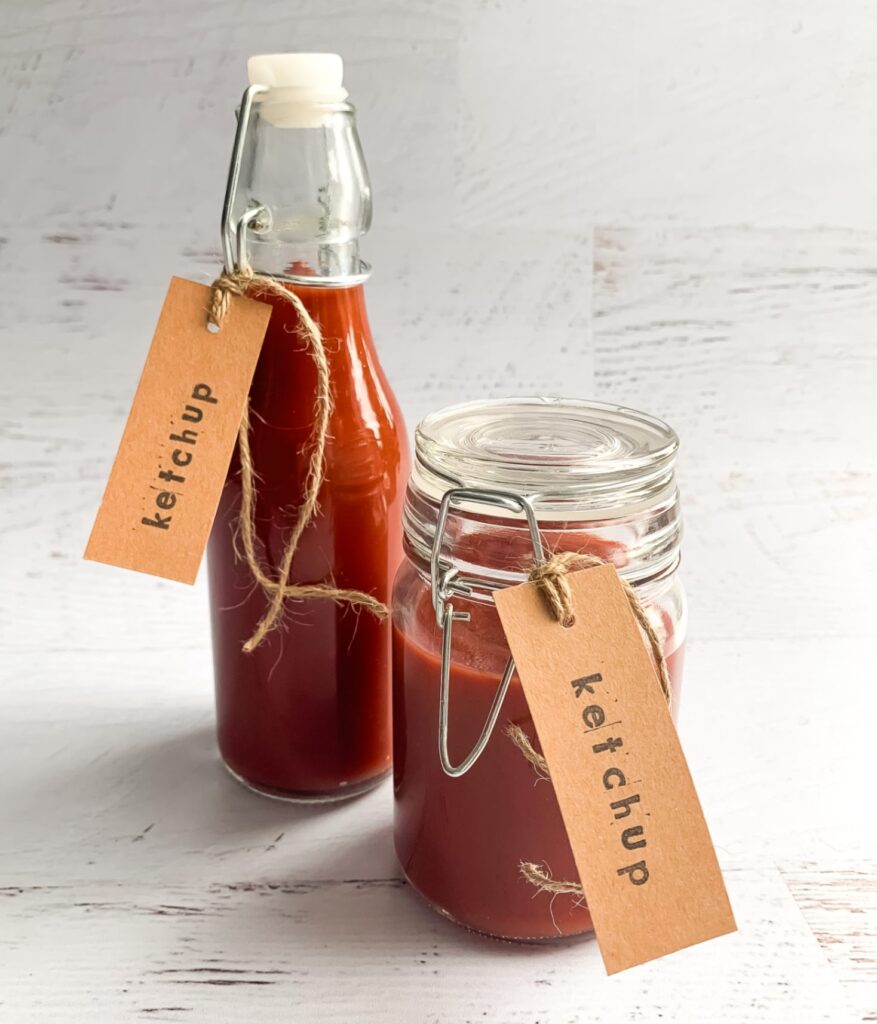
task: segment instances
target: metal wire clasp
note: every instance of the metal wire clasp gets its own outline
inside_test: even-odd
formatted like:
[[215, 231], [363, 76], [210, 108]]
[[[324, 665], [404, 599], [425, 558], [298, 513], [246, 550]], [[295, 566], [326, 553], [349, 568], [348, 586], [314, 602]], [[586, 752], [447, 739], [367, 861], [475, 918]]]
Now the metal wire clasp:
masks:
[[246, 230], [251, 223], [268, 214], [267, 208], [260, 205], [247, 209], [235, 224], [233, 217], [233, 209], [239, 181], [244, 150], [255, 97], [269, 90], [266, 86], [257, 84], [248, 86], [243, 95], [237, 118], [237, 125], [233, 145], [222, 211], [221, 230], [225, 271], [230, 274], [247, 267], [246, 246]]
[[508, 659], [480, 736], [469, 754], [456, 766], [451, 763], [448, 748], [449, 695], [452, 629], [454, 621], [469, 621], [470, 614], [456, 611], [450, 598], [454, 595], [469, 595], [477, 580], [459, 575], [458, 571], [441, 558], [441, 550], [451, 506], [463, 502], [488, 505], [523, 514], [526, 518], [532, 544], [535, 564], [544, 562], [544, 551], [534, 509], [529, 500], [513, 492], [489, 489], [456, 488], [447, 491], [442, 498], [431, 553], [431, 577], [432, 599], [437, 625], [442, 628], [442, 645], [440, 681], [438, 748], [442, 769], [450, 777], [461, 777], [471, 768], [483, 752], [494, 729], [515, 668], [513, 657]]

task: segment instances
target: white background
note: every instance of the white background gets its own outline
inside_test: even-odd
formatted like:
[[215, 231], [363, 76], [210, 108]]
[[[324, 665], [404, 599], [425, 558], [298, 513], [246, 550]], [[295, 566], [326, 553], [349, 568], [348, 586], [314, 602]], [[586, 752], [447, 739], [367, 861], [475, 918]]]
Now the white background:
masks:
[[[393, 2], [2, 0], [0, 166], [2, 417], [0, 780], [0, 1021], [18, 1022], [227, 1021], [375, 1022], [854, 1021], [875, 1015], [874, 629], [877, 271], [877, 8], [871, 0], [421, 0]], [[687, 530], [684, 567], [693, 612], [681, 731], [738, 916], [739, 934], [606, 980], [593, 941], [547, 949], [488, 943], [438, 920], [402, 885], [390, 844], [390, 787], [331, 811], [296, 810], [251, 796], [224, 775], [215, 756], [205, 592], [82, 563], [80, 557], [170, 274], [210, 281], [216, 269], [222, 188], [247, 55], [284, 48], [341, 51], [373, 178], [377, 225], [364, 250], [377, 268], [369, 289], [373, 329], [409, 421], [451, 400], [516, 393], [564, 393], [636, 405], [665, 417], [680, 431]]]

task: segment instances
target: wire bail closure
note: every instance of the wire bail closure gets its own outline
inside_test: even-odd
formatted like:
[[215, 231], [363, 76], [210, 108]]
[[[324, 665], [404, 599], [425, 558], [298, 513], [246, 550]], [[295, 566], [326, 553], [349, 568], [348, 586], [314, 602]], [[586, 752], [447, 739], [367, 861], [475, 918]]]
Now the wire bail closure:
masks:
[[236, 223], [233, 218], [233, 209], [240, 177], [243, 155], [255, 97], [268, 91], [267, 86], [255, 84], [250, 86], [244, 91], [237, 117], [237, 125], [234, 138], [221, 217], [221, 232], [225, 273], [230, 274], [250, 268], [246, 252], [246, 231], [252, 223], [270, 212], [262, 205], [254, 206], [244, 212]]
[[441, 766], [446, 775], [456, 778], [466, 774], [482, 754], [493, 732], [515, 668], [514, 659], [509, 656], [480, 736], [467, 756], [457, 766], [451, 763], [448, 747], [449, 700], [452, 630], [454, 621], [465, 622], [470, 620], [469, 613], [455, 611], [451, 598], [455, 595], [470, 595], [477, 580], [462, 575], [440, 556], [449, 514], [453, 505], [466, 502], [502, 508], [525, 516], [532, 545], [535, 564], [542, 564], [545, 558], [542, 540], [533, 506], [529, 499], [510, 491], [487, 489], [453, 488], [444, 493], [440, 507], [430, 559], [432, 601], [437, 625], [442, 628], [442, 648], [440, 676], [438, 747]]

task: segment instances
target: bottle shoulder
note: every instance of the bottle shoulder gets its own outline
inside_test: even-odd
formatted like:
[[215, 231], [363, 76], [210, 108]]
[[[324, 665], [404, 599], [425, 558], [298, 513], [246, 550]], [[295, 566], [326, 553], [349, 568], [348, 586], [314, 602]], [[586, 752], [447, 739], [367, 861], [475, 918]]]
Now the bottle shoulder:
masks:
[[[347, 289], [309, 288], [294, 289], [317, 326], [328, 370], [331, 406], [325, 451], [326, 477], [342, 488], [346, 481], [359, 487], [369, 479], [394, 479], [394, 490], [406, 478], [410, 466], [409, 441], [400, 406], [379, 361], [366, 311], [362, 287]], [[271, 466], [271, 474], [299, 476], [307, 463], [316, 415], [320, 379], [314, 354], [315, 340], [303, 328], [298, 312], [293, 305], [271, 295], [272, 314], [250, 395], [253, 444]]]

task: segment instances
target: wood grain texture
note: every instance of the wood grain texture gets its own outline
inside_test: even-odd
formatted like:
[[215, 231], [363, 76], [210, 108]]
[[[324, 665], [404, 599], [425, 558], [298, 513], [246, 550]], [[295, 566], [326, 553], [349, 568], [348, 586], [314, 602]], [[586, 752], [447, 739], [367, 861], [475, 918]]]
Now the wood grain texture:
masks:
[[[861, 670], [873, 661], [870, 588], [876, 557], [872, 534], [877, 508], [873, 453], [877, 428], [871, 405], [877, 374], [873, 348], [877, 293], [876, 237], [864, 232], [606, 227], [595, 229], [594, 326], [596, 388], [600, 397], [662, 412], [680, 430], [687, 524], [684, 569], [692, 604], [694, 640], [683, 713], [683, 734], [701, 792], [712, 806], [710, 764], [738, 766], [715, 802], [714, 839], [727, 852], [759, 851], [777, 859], [818, 850], [801, 874], [790, 868], [789, 883], [820, 942], [849, 983], [855, 1007], [864, 1020], [874, 1013], [877, 943], [874, 939], [873, 868], [845, 858], [855, 850], [867, 858], [877, 835], [873, 814], [862, 815], [862, 792], [849, 781], [870, 776], [863, 757], [871, 742], [856, 721], [863, 706], [869, 720], [876, 703]], [[843, 737], [836, 748], [825, 736]], [[687, 731], [690, 714], [699, 726]]]
[[864, 1021], [877, 1020], [877, 883], [874, 863], [864, 861], [858, 865], [833, 867], [829, 864], [781, 864], [781, 872], [804, 916], [844, 984], [847, 997]]
[[[598, 396], [665, 414], [681, 435], [680, 470], [687, 508], [686, 573], [699, 614], [709, 616], [709, 634], [799, 638], [874, 635], [868, 601], [854, 598], [867, 592], [877, 556], [871, 535], [877, 506], [874, 452], [877, 441], [877, 420], [869, 411], [877, 370], [873, 341], [877, 302], [877, 235], [846, 231], [783, 232], [748, 229], [599, 229], [595, 236], [595, 357]], [[728, 607], [728, 593], [740, 597]]]
[[[874, 818], [866, 783], [872, 777], [874, 528], [877, 512], [874, 325], [877, 321], [877, 184], [870, 120], [877, 14], [866, 0], [624, 2], [404, 0], [267, 0], [255, 11], [228, 0], [131, 6], [108, 1], [38, 0], [1, 9], [0, 230], [0, 645], [0, 1018], [2, 1022], [289, 1021], [569, 1024], [588, 1021], [803, 1022], [875, 1018]], [[376, 226], [364, 249], [377, 268], [368, 295], [381, 355], [410, 421], [448, 401], [537, 392], [597, 397], [655, 411], [679, 429], [687, 532], [684, 571], [692, 608], [680, 731], [741, 926], [738, 934], [607, 981], [592, 942], [542, 948], [493, 943], [456, 929], [425, 909], [402, 882], [392, 851], [390, 787], [331, 810], [295, 809], [249, 795], [223, 772], [215, 752], [204, 580], [193, 590], [80, 562], [80, 556], [171, 272], [208, 282], [218, 266], [217, 219], [245, 55], [271, 48], [342, 51], [376, 190]]]
[[726, 1019], [741, 1023], [788, 1018], [807, 1024], [851, 1021], [840, 986], [775, 870], [730, 870], [727, 880], [747, 937], [731, 936], [606, 980], [592, 941], [541, 947], [485, 941], [433, 915], [396, 877], [362, 879], [357, 877], [263, 883], [250, 877], [235, 883], [196, 882], [188, 885], [75, 881], [65, 885], [8, 885], [0, 893], [5, 923], [14, 937], [4, 957], [2, 1008], [10, 1020], [38, 1019], [47, 1023], [68, 1022], [72, 1005], [106, 1020], [231, 1021], [265, 1020], [395, 1023], [500, 1020], [515, 1024], [546, 1020], [577, 1024], [601, 1020], [628, 1021]]
[[579, 228], [588, 223], [673, 222], [690, 225], [728, 224], [877, 226], [870, 146], [863, 137], [877, 72], [871, 55], [877, 38], [877, 10], [865, 0], [781, 0], [767, 4], [754, 0], [724, 4], [717, 0], [675, 0], [670, 6], [642, 3], [493, 0], [464, 7], [459, 61], [461, 88], [457, 198], [468, 223], [526, 223]]

